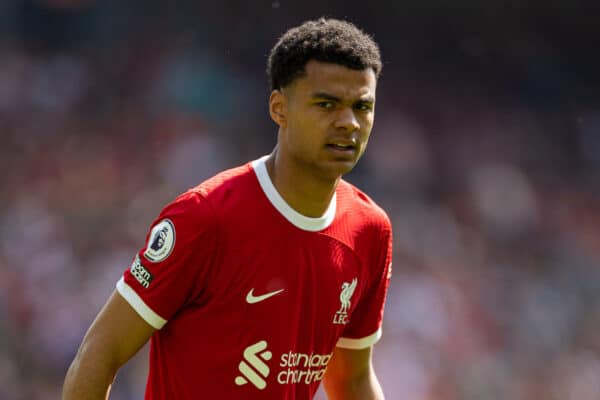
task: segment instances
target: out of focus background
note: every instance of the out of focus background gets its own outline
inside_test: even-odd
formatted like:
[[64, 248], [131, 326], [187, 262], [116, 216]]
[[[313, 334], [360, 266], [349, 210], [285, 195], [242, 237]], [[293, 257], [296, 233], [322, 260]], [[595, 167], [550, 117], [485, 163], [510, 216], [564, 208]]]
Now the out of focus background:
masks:
[[[313, 1], [246, 1], [1, 0], [0, 11], [0, 400], [47, 400], [59, 398], [63, 377], [89, 324], [140, 246], [152, 220], [168, 200], [220, 170], [268, 154], [276, 140], [276, 130], [267, 113], [268, 86], [264, 72], [267, 54], [279, 35], [294, 24], [323, 15], [348, 18], [373, 35], [381, 46], [385, 65], [378, 89], [376, 122], [367, 154], [348, 179], [366, 191], [388, 211], [395, 230], [394, 274], [387, 304], [383, 338], [375, 349], [375, 365], [388, 399], [421, 400], [600, 400], [600, 7], [593, 1], [407, 1], [403, 2]], [[112, 400], [142, 399], [147, 374], [145, 349], [118, 376]]]

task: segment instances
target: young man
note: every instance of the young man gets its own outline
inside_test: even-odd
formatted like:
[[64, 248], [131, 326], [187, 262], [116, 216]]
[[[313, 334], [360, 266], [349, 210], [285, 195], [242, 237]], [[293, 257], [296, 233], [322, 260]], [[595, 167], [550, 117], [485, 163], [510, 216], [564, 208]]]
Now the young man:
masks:
[[142, 248], [89, 329], [66, 376], [62, 399], [105, 399], [117, 370], [151, 338], [150, 369], [145, 399], [312, 399], [322, 379], [329, 399], [384, 399], [371, 365], [371, 347], [380, 337], [384, 302], [391, 271], [391, 225], [385, 213], [363, 193], [340, 178], [352, 169], [364, 151], [373, 125], [376, 85], [381, 68], [379, 49], [372, 39], [350, 23], [332, 19], [307, 22], [286, 32], [272, 50], [267, 66], [271, 82], [270, 115], [279, 127], [277, 145], [271, 154], [237, 168], [225, 171], [185, 193], [166, 206], [154, 222]]

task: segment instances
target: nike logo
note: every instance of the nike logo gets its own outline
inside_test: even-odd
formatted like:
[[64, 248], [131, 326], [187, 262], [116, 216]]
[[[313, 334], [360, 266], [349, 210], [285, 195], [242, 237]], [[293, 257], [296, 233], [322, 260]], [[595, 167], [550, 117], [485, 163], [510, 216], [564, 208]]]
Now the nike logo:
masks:
[[282, 292], [285, 289], [281, 289], [261, 295], [257, 296], [254, 296], [253, 291], [253, 287], [247, 294], [246, 298], [246, 302], [249, 304], [254, 304], [260, 302], [278, 294]]

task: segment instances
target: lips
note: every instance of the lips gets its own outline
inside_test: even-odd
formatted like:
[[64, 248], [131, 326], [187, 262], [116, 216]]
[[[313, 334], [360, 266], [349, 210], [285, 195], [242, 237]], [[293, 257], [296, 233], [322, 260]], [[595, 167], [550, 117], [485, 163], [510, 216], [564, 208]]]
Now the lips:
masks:
[[326, 147], [328, 151], [333, 153], [337, 156], [354, 156], [357, 150], [357, 146], [356, 141], [343, 139], [344, 140], [334, 140], [327, 143]]
[[328, 147], [339, 150], [352, 150], [355, 148], [354, 145], [346, 145], [334, 143], [330, 144], [327, 144]]
[[357, 146], [357, 142], [355, 139], [351, 139], [339, 138], [338, 139], [334, 139], [327, 142], [326, 146], [336, 149], [344, 150], [348, 150], [355, 149]]

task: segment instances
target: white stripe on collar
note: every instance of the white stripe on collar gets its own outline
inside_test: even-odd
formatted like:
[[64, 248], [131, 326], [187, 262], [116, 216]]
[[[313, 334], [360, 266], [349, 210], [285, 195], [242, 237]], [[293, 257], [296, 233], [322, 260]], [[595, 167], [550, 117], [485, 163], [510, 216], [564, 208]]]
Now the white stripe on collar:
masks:
[[269, 156], [267, 155], [255, 160], [251, 163], [252, 167], [255, 172], [261, 187], [266, 196], [274, 207], [292, 224], [301, 229], [308, 231], [319, 231], [328, 227], [334, 220], [336, 212], [336, 194], [334, 194], [328, 207], [324, 214], [320, 217], [313, 218], [301, 214], [292, 208], [281, 196], [273, 184], [268, 173], [266, 166], [266, 161]]

